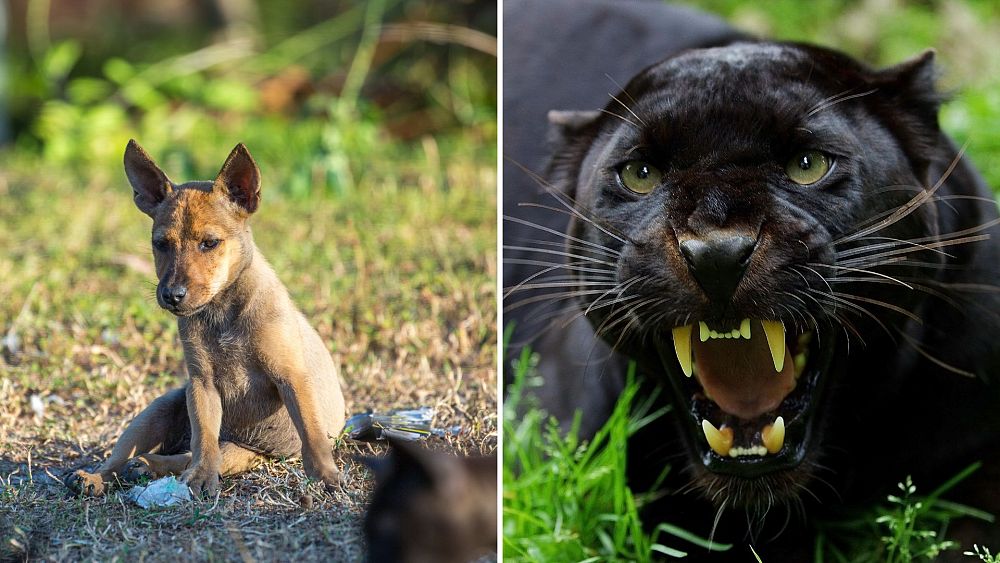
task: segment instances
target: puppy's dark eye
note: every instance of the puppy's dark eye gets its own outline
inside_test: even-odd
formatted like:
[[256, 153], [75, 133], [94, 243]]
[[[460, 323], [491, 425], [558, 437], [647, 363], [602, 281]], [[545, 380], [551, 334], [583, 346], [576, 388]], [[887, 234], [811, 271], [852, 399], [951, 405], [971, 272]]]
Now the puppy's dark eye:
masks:
[[165, 239], [157, 239], [153, 240], [152, 244], [155, 249], [159, 251], [167, 251], [169, 248], [169, 242]]
[[650, 192], [661, 183], [663, 176], [660, 170], [646, 162], [640, 161], [629, 161], [618, 170], [618, 177], [621, 183], [627, 188], [635, 193], [646, 194]]
[[786, 172], [789, 178], [794, 182], [801, 185], [808, 185], [813, 184], [824, 178], [831, 168], [833, 161], [831, 157], [819, 151], [810, 150], [808, 151], [802, 151], [794, 155], [786, 165]]
[[219, 239], [206, 239], [201, 242], [199, 246], [200, 250], [205, 251], [210, 250], [216, 248], [220, 244], [221, 240]]

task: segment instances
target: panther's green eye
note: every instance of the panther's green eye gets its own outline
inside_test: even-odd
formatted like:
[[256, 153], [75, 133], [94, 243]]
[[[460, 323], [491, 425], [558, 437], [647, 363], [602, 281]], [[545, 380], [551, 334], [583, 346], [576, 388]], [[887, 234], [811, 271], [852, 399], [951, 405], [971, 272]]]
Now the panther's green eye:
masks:
[[660, 170], [645, 162], [641, 161], [629, 161], [619, 170], [618, 175], [620, 180], [625, 187], [634, 192], [641, 194], [646, 194], [652, 191], [655, 187], [661, 183], [662, 177]]
[[789, 178], [794, 182], [801, 185], [809, 185], [817, 182], [823, 178], [831, 168], [831, 160], [825, 153], [810, 150], [797, 153], [786, 165], [786, 172]]

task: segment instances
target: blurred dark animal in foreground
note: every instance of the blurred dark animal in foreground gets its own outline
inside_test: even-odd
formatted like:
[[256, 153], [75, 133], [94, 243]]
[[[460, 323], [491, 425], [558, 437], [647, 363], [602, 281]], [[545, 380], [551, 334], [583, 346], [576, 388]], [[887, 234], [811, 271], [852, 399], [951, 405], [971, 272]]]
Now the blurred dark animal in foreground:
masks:
[[362, 460], [375, 475], [377, 485], [363, 526], [369, 549], [368, 560], [373, 563], [388, 562], [430, 562], [441, 563], [470, 561], [496, 550], [497, 538], [497, 457], [460, 457], [425, 449], [413, 444], [394, 441], [391, 453], [386, 458], [366, 458]]

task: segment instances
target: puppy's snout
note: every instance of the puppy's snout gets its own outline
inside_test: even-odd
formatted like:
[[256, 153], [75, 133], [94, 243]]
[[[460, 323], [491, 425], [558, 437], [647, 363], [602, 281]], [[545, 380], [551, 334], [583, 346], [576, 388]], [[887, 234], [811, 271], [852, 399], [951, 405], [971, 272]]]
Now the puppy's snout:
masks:
[[185, 298], [187, 291], [186, 287], [181, 285], [176, 286], [165, 286], [161, 291], [161, 297], [164, 303], [172, 307], [178, 306]]

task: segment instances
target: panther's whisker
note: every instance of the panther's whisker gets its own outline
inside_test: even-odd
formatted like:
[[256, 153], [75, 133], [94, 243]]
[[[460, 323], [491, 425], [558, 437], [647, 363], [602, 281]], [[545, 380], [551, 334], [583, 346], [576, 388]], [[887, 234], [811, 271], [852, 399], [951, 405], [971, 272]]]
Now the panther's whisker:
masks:
[[955, 257], [939, 249], [933, 248], [927, 245], [923, 245], [916, 241], [886, 237], [864, 237], [858, 240], [886, 240], [891, 242], [873, 244], [857, 247], [835, 252], [835, 256], [838, 260], [858, 255], [863, 255], [867, 252], [885, 249], [889, 249], [910, 246], [915, 246], [921, 249], [931, 251], [942, 255], [949, 258]]
[[900, 314], [922, 325], [923, 320], [913, 313], [896, 305], [877, 299], [859, 296], [854, 294], [843, 292], [839, 292], [833, 291], [831, 295], [842, 297], [846, 299], [859, 301], [882, 307]]
[[818, 293], [826, 299], [835, 301], [839, 304], [863, 314], [869, 317], [877, 323], [895, 343], [895, 337], [885, 324], [875, 315], [864, 307], [832, 293], [823, 292], [811, 288], [806, 291]]
[[524, 246], [508, 245], [504, 245], [502, 250], [509, 251], [516, 251], [535, 252], [543, 254], [548, 254], [587, 261], [591, 263], [605, 265], [611, 267], [617, 266], [615, 263], [588, 256], [552, 249], [541, 249]]
[[[859, 330], [845, 317], [837, 312], [844, 305], [824, 296], [823, 292], [817, 290], [809, 289], [809, 291], [819, 294], [819, 296], [811, 296], [816, 302], [826, 304], [821, 306], [828, 316], [836, 320], [844, 331], [846, 344], [847, 353], [850, 354], [850, 335], [853, 333], [865, 348], [867, 345]], [[832, 306], [832, 310], [826, 308]], [[847, 305], [853, 305], [848, 302]], [[817, 332], [817, 336], [821, 333]]]
[[584, 253], [590, 252], [605, 258], [614, 259], [621, 255], [616, 251], [611, 251], [601, 250], [571, 242], [559, 241], [548, 241], [537, 239], [519, 239], [513, 241], [519, 244], [532, 244], [541, 246], [557, 248]]
[[[535, 172], [518, 162], [512, 159], [506, 159], [519, 168], [565, 208], [567, 213], [593, 225], [602, 232], [623, 243], [630, 242], [622, 235], [615, 234], [603, 226], [597, 223], [595, 220], [584, 215], [578, 208], [584, 208], [575, 199], [562, 192]], [[544, 206], [528, 202], [518, 203], [519, 206], [528, 207], [538, 207], [547, 208]], [[554, 208], [548, 208], [552, 210], [558, 210]]]
[[519, 289], [529, 290], [564, 287], [587, 287], [598, 286], [602, 287], [613, 286], [617, 287], [619, 282], [613, 281], [595, 281], [589, 282], [573, 280], [571, 281], [563, 281], [547, 283], [543, 283], [527, 284], [519, 287]]
[[811, 117], [817, 113], [840, 103], [869, 95], [878, 91], [878, 88], [874, 88], [867, 91], [855, 94], [847, 95], [837, 98], [812, 110], [807, 113], [807, 117]]
[[[841, 264], [851, 264], [868, 260], [877, 260], [887, 257], [900, 256], [925, 250], [933, 250], [944, 247], [954, 246], [987, 240], [990, 238], [990, 234], [982, 234], [953, 239], [943, 240], [938, 242], [916, 247], [899, 248], [868, 255], [859, 256], [849, 260], [840, 261]], [[951, 256], [946, 253], [945, 256]]]
[[550, 301], [560, 301], [572, 298], [603, 293], [603, 290], [583, 290], [579, 291], [556, 292], [528, 297], [515, 302], [505, 305], [504, 311], [508, 312], [532, 303]]
[[900, 335], [904, 337], [905, 341], [911, 345], [919, 354], [936, 365], [950, 372], [971, 378], [975, 378], [976, 374], [962, 369], [952, 365], [934, 356], [921, 347], [915, 339], [904, 331], [896, 328]]
[[605, 77], [609, 79], [616, 88], [627, 97], [634, 105], [638, 105], [637, 101], [627, 90], [622, 87], [620, 83], [613, 78], [609, 73], [605, 73]]
[[504, 264], [514, 264], [545, 267], [549, 267], [553, 270], [561, 269], [569, 271], [594, 273], [599, 274], [613, 273], [614, 269], [591, 266], [589, 261], [564, 263], [558, 262], [553, 262], [523, 258], [504, 258]]
[[627, 105], [614, 95], [608, 92], [608, 94], [611, 98], [625, 109], [640, 123], [644, 126], [648, 128], [648, 124], [643, 120]]
[[849, 271], [873, 275], [893, 281], [907, 288], [912, 289], [910, 285], [900, 280], [882, 273], [861, 268], [838, 265], [818, 263], [810, 263], [811, 265], [825, 267], [837, 270]]
[[641, 128], [638, 124], [627, 118], [621, 115], [608, 110], [602, 108], [598, 110], [599, 112], [616, 117], [617, 118], [637, 129], [641, 130]]
[[610, 226], [598, 224], [595, 219], [590, 218], [581, 215], [575, 212], [576, 210], [569, 211], [548, 205], [530, 202], [518, 203], [518, 207], [527, 207], [547, 210], [567, 216], [580, 218], [586, 222], [594, 225], [603, 232], [623, 243], [633, 242], [622, 237], [626, 236], [620, 233], [614, 234], [609, 231]]
[[519, 218], [505, 215], [503, 217], [504, 220], [516, 223], [561, 237], [565, 239], [611, 253], [617, 256], [620, 252], [611, 248], [594, 242], [579, 238], [539, 224]]
[[635, 276], [630, 280], [617, 285], [601, 296], [599, 297], [582, 312], [582, 315], [590, 314], [595, 305], [604, 297], [617, 289], [617, 293], [619, 297], [630, 287], [636, 283], [648, 277], [649, 276]]
[[859, 231], [836, 240], [834, 244], [844, 241], [854, 240], [862, 236], [866, 236], [896, 223], [909, 215], [926, 202], [936, 193], [955, 170], [964, 155], [967, 145], [966, 143], [958, 152], [938, 181], [929, 189], [915, 196], [905, 204], [896, 209], [889, 217]]

